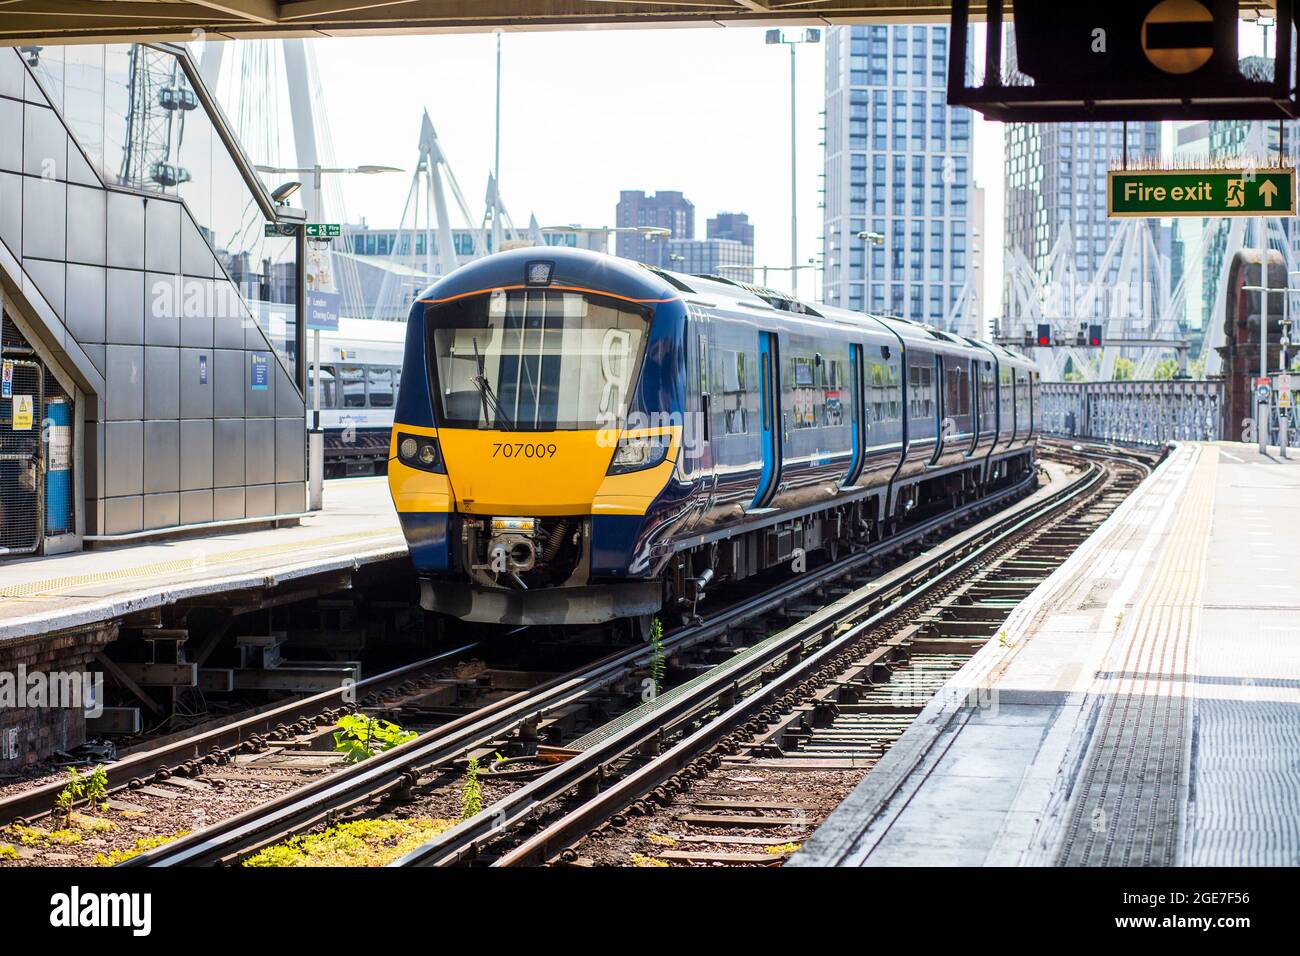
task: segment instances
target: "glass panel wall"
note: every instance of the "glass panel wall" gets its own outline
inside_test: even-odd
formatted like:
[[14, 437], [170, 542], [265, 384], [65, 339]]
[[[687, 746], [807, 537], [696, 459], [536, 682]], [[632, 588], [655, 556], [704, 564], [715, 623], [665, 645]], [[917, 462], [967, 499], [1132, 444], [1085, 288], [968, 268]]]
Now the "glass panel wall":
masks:
[[96, 171], [108, 186], [183, 199], [199, 231], [242, 296], [245, 317], [260, 324], [293, 378], [296, 252], [293, 238], [264, 236], [265, 216], [192, 85], [177, 55], [140, 44], [101, 46], [39, 47], [24, 54], [47, 95], [59, 110]]

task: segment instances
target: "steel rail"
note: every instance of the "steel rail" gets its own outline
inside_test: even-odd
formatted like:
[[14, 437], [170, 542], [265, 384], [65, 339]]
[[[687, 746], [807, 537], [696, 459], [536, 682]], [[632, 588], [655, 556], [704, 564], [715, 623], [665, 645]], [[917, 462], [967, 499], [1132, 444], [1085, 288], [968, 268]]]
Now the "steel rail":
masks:
[[[421, 774], [566, 705], [583, 699], [649, 663], [654, 651], [639, 644], [474, 711], [414, 739], [269, 802], [128, 860], [122, 866], [210, 865], [241, 857], [302, 831], [338, 813], [397, 789], [416, 785]], [[663, 642], [664, 652], [685, 649], [753, 619], [853, 571], [872, 560], [1021, 494], [1033, 485], [1033, 474], [1015, 485], [954, 512], [948, 512], [898, 533], [858, 554], [848, 556], [777, 586], [755, 599], [732, 606], [702, 622], [674, 630]]]
[[[131, 780], [146, 777], [165, 767], [169, 768], [195, 760], [203, 760], [215, 750], [225, 750], [235, 747], [256, 736], [272, 732], [280, 725], [292, 724], [337, 707], [351, 705], [347, 698], [352, 693], [358, 696], [444, 663], [479, 646], [479, 642], [472, 642], [415, 662], [310, 696], [297, 698], [258, 713], [162, 744], [153, 748], [132, 753], [105, 765], [110, 793], [127, 789]], [[0, 821], [11, 821], [17, 818], [38, 816], [50, 811], [59, 792], [65, 788], [66, 780], [59, 780], [0, 798]]]
[[[1087, 492], [1102, 479], [1103, 469], [1091, 464], [1090, 470], [1065, 488], [1001, 520], [979, 534], [945, 548], [929, 558], [919, 570], [898, 569], [898, 579], [886, 586], [870, 583], [781, 632], [764, 649], [736, 669], [721, 664], [692, 689], [565, 762], [394, 862], [393, 866], [448, 866], [473, 858], [484, 845], [625, 755], [738, 691], [740, 685], [752, 682], [764, 671], [837, 627], [845, 614], [889, 602], [766, 685], [709, 722], [705, 727], [526, 843], [501, 861], [521, 862], [543, 851], [555, 840], [564, 839], [649, 779], [659, 782], [681, 769], [687, 741], [693, 746], [704, 740], [716, 743], [774, 697], [781, 695], [832, 655], [1022, 529]], [[940, 567], [939, 573], [920, 581], [919, 576]]]

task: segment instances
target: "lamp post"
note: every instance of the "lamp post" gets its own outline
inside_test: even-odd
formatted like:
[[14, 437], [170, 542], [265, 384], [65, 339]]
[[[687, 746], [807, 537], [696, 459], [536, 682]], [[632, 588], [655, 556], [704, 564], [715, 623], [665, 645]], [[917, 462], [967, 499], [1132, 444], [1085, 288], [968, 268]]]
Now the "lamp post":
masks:
[[772, 29], [767, 31], [765, 36], [767, 45], [788, 45], [790, 50], [790, 66], [791, 102], [790, 113], [791, 141], [791, 271], [794, 296], [798, 297], [797, 207], [796, 64], [796, 46], [802, 43], [820, 43], [821, 31], [816, 28], [807, 28], [802, 35], [786, 35], [781, 29]]
[[[320, 330], [312, 329], [311, 391], [312, 422], [308, 437], [308, 510], [320, 510], [323, 506], [323, 433], [320, 422]], [[317, 164], [311, 167], [276, 167], [259, 165], [254, 168], [259, 172], [273, 174], [311, 174], [313, 178], [313, 204], [307, 215], [319, 222], [322, 214], [322, 177], [326, 174], [359, 174], [368, 175], [389, 172], [401, 172], [401, 168], [378, 165], [361, 165], [353, 167], [324, 167]], [[307, 311], [306, 290], [304, 281], [306, 244], [305, 229], [300, 225], [296, 235], [299, 284], [296, 307], [298, 313], [297, 334], [298, 375], [300, 385], [305, 384], [301, 372], [302, 339]], [[296, 188], [281, 196], [288, 183], [276, 190], [277, 203], [286, 200]]]

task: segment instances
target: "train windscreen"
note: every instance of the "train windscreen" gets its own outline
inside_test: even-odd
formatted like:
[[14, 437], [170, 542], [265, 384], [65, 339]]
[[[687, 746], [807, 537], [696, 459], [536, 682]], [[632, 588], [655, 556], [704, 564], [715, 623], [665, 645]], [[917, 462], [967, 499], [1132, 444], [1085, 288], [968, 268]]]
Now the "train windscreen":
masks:
[[622, 423], [639, 368], [648, 328], [649, 312], [609, 298], [556, 289], [499, 289], [431, 305], [426, 312], [430, 350], [435, 359], [440, 424], [452, 427], [533, 430], [566, 430], [616, 428]]

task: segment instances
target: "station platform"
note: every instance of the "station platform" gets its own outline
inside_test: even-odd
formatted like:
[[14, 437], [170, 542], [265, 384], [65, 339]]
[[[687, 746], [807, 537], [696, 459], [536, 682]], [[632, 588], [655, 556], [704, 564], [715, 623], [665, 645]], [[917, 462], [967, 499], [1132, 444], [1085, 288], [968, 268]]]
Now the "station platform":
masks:
[[267, 588], [283, 582], [336, 571], [354, 570], [364, 565], [406, 556], [406, 547], [384, 477], [328, 480], [325, 484], [323, 511], [299, 519], [297, 526], [215, 529], [207, 535], [144, 541], [105, 549], [21, 560], [0, 561], [0, 647], [8, 641], [101, 622], [193, 597], [248, 588]]
[[1095, 866], [1300, 864], [1300, 577], [1297, 573], [1297, 530], [1300, 526], [1300, 452], [1285, 461], [1237, 443], [1190, 443], [1179, 445], [1079, 549], [1011, 613], [1002, 639], [988, 642], [956, 675], [787, 866], [983, 865]]

